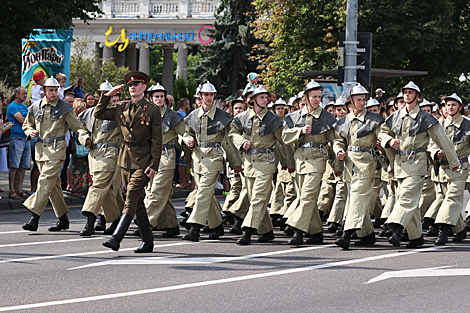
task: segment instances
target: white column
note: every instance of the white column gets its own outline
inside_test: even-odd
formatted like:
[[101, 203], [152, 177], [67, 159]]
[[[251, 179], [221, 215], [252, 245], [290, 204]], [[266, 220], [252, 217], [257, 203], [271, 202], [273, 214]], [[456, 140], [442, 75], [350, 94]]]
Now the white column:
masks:
[[180, 0], [180, 3], [178, 16], [181, 18], [187, 18], [189, 13], [189, 0]]
[[183, 77], [186, 81], [188, 77], [187, 68], [187, 60], [188, 48], [186, 44], [184, 43], [177, 43], [174, 45], [175, 51], [176, 49], [178, 53], [177, 60], [177, 65], [176, 78], [177, 78]]
[[164, 53], [163, 63], [162, 74], [162, 84], [165, 88], [169, 94], [171, 94], [173, 89], [173, 46], [162, 46]]
[[142, 0], [140, 2], [140, 13], [137, 14], [142, 18], [146, 18], [149, 17], [150, 13], [150, 9], [149, 11], [150, 5], [150, 1]]
[[133, 45], [128, 45], [128, 46], [126, 49], [126, 64], [130, 71], [134, 71], [137, 70], [137, 54], [136, 47]]
[[139, 49], [139, 68], [138, 70], [149, 75], [149, 46], [147, 43], [143, 42], [139, 42], [136, 46], [137, 49]]
[[109, 18], [112, 17], [113, 12], [112, 11], [112, 7], [113, 3], [111, 2], [114, 2], [110, 0], [106, 0], [102, 2], [102, 11], [104, 12], [105, 16]]
[[105, 45], [103, 45], [103, 65], [105, 62], [112, 61], [113, 55], [113, 47], [109, 47]]

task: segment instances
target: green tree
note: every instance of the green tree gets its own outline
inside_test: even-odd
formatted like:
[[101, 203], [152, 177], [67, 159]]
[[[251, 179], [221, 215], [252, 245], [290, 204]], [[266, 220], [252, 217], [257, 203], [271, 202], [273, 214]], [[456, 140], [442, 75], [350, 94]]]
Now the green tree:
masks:
[[201, 47], [202, 56], [200, 61], [196, 68], [201, 74], [200, 79], [201, 82], [210, 81], [217, 87], [219, 93], [227, 95], [235, 92], [239, 89], [244, 88], [246, 83], [246, 75], [250, 72], [256, 70], [257, 64], [256, 60], [249, 57], [253, 46], [260, 41], [255, 38], [250, 30], [254, 16], [254, 7], [251, 0], [222, 0], [220, 5], [217, 9], [215, 16], [214, 29], [208, 36], [214, 40], [208, 45]]

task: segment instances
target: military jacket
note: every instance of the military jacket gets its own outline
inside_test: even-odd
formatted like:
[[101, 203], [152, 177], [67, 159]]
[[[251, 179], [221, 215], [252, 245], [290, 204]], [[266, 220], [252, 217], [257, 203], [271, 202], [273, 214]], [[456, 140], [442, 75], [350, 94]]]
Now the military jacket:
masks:
[[[192, 150], [193, 170], [195, 173], [202, 174], [209, 172], [217, 172], [223, 170], [223, 164], [224, 152], [231, 167], [240, 166], [242, 162], [238, 153], [233, 153], [236, 149], [228, 136], [230, 125], [232, 118], [228, 113], [212, 105], [208, 112], [205, 113], [202, 106], [190, 113], [185, 119], [185, 133], [183, 137], [183, 142], [188, 145], [188, 139], [195, 138], [194, 148]], [[205, 144], [207, 143], [218, 144], [217, 147], [202, 147], [198, 145], [200, 143]]]
[[[123, 168], [128, 169], [145, 169], [149, 167], [157, 171], [159, 166], [162, 152], [162, 121], [160, 112], [160, 108], [155, 106], [144, 98], [141, 99], [136, 102], [128, 101], [124, 101], [115, 106], [107, 107], [110, 100], [110, 96], [102, 95], [94, 112], [94, 116], [98, 119], [116, 121], [122, 133], [124, 140], [128, 141], [149, 142], [149, 145], [141, 146], [132, 146], [122, 145], [118, 160], [118, 164]], [[134, 112], [131, 111], [135, 108]]]
[[[293, 148], [285, 145], [282, 139], [283, 121], [279, 116], [263, 108], [257, 115], [254, 110], [245, 111], [237, 115], [231, 125], [230, 136], [236, 148], [241, 151], [244, 162], [243, 167], [245, 177], [258, 177], [267, 174], [274, 174], [277, 170], [277, 166], [280, 160], [283, 167], [294, 168], [293, 155]], [[243, 144], [248, 141], [252, 142], [251, 143], [250, 149], [263, 149], [270, 148], [273, 152], [250, 153], [246, 153], [243, 148]]]
[[348, 151], [348, 146], [357, 147], [365, 147], [373, 150], [376, 146], [378, 134], [380, 130], [380, 125], [385, 121], [383, 117], [364, 109], [356, 116], [353, 111], [343, 117], [335, 124], [336, 136], [333, 149], [336, 156], [341, 151], [347, 152], [344, 159], [345, 167], [345, 172], [344, 177], [345, 181], [350, 182], [354, 173], [360, 179], [371, 179], [375, 177], [378, 158], [377, 154], [366, 151]]
[[183, 136], [185, 131], [185, 124], [183, 118], [180, 114], [169, 108], [165, 105], [160, 108], [162, 117], [163, 138], [163, 142], [162, 157], [161, 155], [159, 170], [166, 170], [175, 168], [175, 162], [176, 156], [174, 147], [178, 139], [178, 135]]
[[[79, 115], [79, 119], [87, 128], [91, 133], [91, 148], [88, 156], [90, 173], [99, 172], [111, 172], [115, 171], [119, 154], [119, 150], [122, 144], [122, 135], [117, 123], [114, 121], [97, 119], [93, 116], [96, 107], [93, 107], [86, 110]], [[105, 145], [95, 149], [94, 145]], [[113, 106], [110, 102], [107, 107], [111, 107]], [[106, 146], [106, 144], [116, 145], [114, 146]]]
[[[41, 139], [64, 137], [69, 127], [78, 135], [79, 142], [85, 146], [86, 141], [90, 135], [88, 131], [82, 123], [77, 118], [73, 111], [73, 107], [68, 103], [57, 98], [51, 102], [47, 102], [47, 98], [45, 97], [33, 104], [29, 107], [28, 112], [22, 127], [27, 137], [27, 141], [31, 140], [30, 133], [35, 130], [38, 132], [37, 137]], [[66, 156], [66, 140], [59, 140], [55, 142], [37, 142], [35, 150], [36, 161], [65, 160]]]
[[[439, 172], [438, 177], [440, 182], [447, 182], [457, 180], [467, 180], [469, 173], [469, 164], [468, 160], [464, 161], [461, 159], [468, 158], [470, 154], [470, 121], [464, 118], [461, 114], [453, 123], [449, 115], [441, 124], [445, 130], [449, 138], [452, 142], [458, 158], [461, 160], [461, 165], [458, 171], [452, 172], [452, 168], [448, 164], [449, 162], [446, 155], [439, 161]], [[432, 139], [429, 147], [429, 151], [434, 160], [438, 161], [436, 154], [440, 149]]]
[[[326, 162], [330, 159], [335, 159], [332, 148], [335, 136], [333, 126], [336, 121], [334, 116], [319, 106], [310, 114], [306, 105], [304, 108], [286, 116], [286, 126], [283, 131], [282, 137], [284, 142], [288, 145], [293, 145], [295, 149], [294, 160], [295, 158], [295, 169], [298, 174], [305, 174], [317, 172], [324, 173], [326, 169]], [[321, 148], [300, 147], [302, 143], [311, 142], [322, 144], [325, 148]], [[312, 129], [311, 134], [302, 134], [302, 128], [307, 125], [311, 125]], [[335, 171], [342, 171], [342, 165], [338, 162], [334, 161], [332, 165]]]
[[[458, 158], [452, 145], [443, 128], [433, 116], [423, 111], [422, 111], [417, 104], [411, 112], [407, 112], [407, 107], [394, 112], [381, 126], [379, 137], [382, 147], [386, 148], [390, 148], [389, 141], [393, 139], [399, 139], [400, 143], [399, 150], [426, 149], [431, 139], [444, 151], [448, 158], [451, 168], [459, 166]], [[411, 176], [426, 176], [428, 172], [428, 158], [425, 152], [405, 155], [397, 154], [388, 156], [390, 160], [394, 159], [394, 176], [397, 178], [405, 178]], [[386, 150], [388, 154], [391, 150]]]

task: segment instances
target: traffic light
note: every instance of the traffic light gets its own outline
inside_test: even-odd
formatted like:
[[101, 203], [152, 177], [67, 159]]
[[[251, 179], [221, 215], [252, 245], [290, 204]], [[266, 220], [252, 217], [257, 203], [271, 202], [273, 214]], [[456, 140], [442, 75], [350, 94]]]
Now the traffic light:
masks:
[[[357, 47], [357, 82], [362, 83], [360, 84], [369, 88], [371, 84], [372, 50], [372, 33], [368, 32], [357, 32], [357, 38], [359, 43]], [[338, 85], [342, 85], [344, 81], [344, 57], [345, 47], [344, 43], [345, 39], [345, 32], [340, 32], [339, 38], [338, 61]]]

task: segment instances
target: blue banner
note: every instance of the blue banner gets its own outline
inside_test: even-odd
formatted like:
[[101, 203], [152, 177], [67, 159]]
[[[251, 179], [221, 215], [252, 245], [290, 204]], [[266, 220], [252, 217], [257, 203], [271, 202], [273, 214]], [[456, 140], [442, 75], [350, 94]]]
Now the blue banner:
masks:
[[44, 71], [47, 78], [52, 77], [59, 73], [64, 73], [67, 77], [66, 87], [70, 85], [70, 56], [71, 44], [73, 37], [73, 30], [67, 29], [34, 29], [39, 33], [31, 36], [27, 39], [22, 39], [22, 70], [21, 85], [27, 89], [30, 96], [30, 90], [34, 83], [31, 79], [36, 72]]

